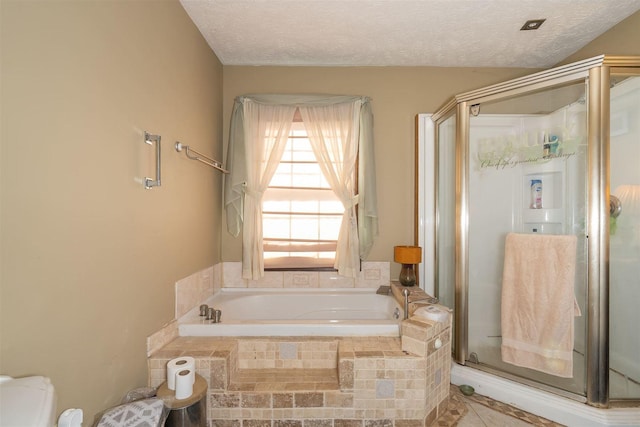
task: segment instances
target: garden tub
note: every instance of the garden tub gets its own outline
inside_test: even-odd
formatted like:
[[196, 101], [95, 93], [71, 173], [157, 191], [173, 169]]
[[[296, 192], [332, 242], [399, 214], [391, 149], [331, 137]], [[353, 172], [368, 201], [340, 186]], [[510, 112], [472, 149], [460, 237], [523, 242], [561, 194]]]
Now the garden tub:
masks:
[[199, 315], [199, 307], [195, 308], [179, 320], [179, 336], [400, 336], [400, 323], [403, 318], [403, 309], [392, 296], [375, 294], [377, 289], [280, 289], [223, 288], [203, 303], [221, 311], [221, 322], [215, 323]]

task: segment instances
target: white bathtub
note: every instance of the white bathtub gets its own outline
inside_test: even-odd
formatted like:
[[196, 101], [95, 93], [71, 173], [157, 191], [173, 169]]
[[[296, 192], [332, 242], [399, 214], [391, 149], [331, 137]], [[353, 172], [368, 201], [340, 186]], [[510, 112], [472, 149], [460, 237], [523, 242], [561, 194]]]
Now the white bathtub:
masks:
[[221, 323], [213, 323], [199, 316], [199, 311], [196, 307], [179, 320], [179, 336], [399, 336], [403, 310], [393, 297], [376, 294], [374, 289], [266, 289], [224, 288], [204, 302], [211, 307], [222, 311]]

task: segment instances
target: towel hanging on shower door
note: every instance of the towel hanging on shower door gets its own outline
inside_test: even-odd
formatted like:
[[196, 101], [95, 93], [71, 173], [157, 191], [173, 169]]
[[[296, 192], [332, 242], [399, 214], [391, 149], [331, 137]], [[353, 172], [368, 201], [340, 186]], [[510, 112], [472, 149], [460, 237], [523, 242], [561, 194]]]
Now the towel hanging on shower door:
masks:
[[533, 369], [553, 375], [570, 378], [573, 374], [574, 316], [581, 316], [575, 297], [574, 288], [576, 261], [576, 235], [550, 235], [509, 233], [506, 238], [502, 288], [501, 320], [502, 326], [502, 360], [514, 365]]

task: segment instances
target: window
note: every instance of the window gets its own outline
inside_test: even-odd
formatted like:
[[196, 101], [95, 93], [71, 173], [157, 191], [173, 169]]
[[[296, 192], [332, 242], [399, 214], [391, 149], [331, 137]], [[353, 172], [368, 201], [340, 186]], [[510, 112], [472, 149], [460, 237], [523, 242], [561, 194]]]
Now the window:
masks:
[[[360, 270], [360, 260], [366, 258], [378, 233], [376, 188], [371, 105], [367, 97], [332, 95], [289, 95], [268, 94], [239, 96], [235, 100], [231, 120], [227, 153], [227, 167], [230, 171], [223, 182], [227, 229], [234, 237], [242, 234], [242, 278], [256, 280], [264, 277], [264, 267], [292, 269], [334, 265], [342, 276], [356, 278]], [[317, 161], [309, 155], [317, 153]]]
[[322, 174], [308, 138], [304, 125], [301, 121], [295, 121], [292, 126], [286, 146], [278, 167], [263, 197], [263, 249], [265, 268], [273, 269], [284, 268], [333, 268], [338, 236], [344, 211], [344, 207]]

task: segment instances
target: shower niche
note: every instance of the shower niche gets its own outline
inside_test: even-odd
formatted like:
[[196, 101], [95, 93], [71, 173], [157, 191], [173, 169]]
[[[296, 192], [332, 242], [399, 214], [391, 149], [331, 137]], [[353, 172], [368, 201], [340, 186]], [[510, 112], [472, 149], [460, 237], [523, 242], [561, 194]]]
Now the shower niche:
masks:
[[564, 231], [565, 218], [563, 206], [564, 194], [565, 192], [563, 183], [564, 171], [559, 171], [525, 171], [523, 175], [523, 198], [522, 214], [523, 222], [522, 231], [529, 233], [552, 234], [562, 234]]

